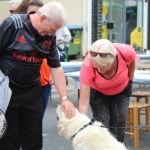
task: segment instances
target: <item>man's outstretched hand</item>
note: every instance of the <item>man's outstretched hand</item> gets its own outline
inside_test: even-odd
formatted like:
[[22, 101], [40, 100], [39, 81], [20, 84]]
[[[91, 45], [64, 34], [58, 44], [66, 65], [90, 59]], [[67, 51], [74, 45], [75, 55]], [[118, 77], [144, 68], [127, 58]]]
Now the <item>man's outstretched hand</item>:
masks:
[[65, 114], [68, 119], [73, 118], [71, 117], [75, 116], [76, 113], [75, 108], [73, 104], [70, 100], [62, 100], [61, 103], [61, 107]]

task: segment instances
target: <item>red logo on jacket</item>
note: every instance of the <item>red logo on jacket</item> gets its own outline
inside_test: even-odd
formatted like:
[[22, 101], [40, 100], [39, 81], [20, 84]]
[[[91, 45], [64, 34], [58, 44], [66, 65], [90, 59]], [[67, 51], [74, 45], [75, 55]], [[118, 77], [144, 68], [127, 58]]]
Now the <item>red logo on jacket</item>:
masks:
[[51, 46], [51, 41], [47, 41], [47, 40], [43, 42], [42, 45], [42, 49], [45, 50], [49, 50]]
[[37, 52], [32, 51], [34, 52], [29, 52], [29, 55], [33, 56], [37, 55]]
[[19, 42], [26, 43], [26, 39], [25, 39], [24, 35], [22, 35], [16, 40]]

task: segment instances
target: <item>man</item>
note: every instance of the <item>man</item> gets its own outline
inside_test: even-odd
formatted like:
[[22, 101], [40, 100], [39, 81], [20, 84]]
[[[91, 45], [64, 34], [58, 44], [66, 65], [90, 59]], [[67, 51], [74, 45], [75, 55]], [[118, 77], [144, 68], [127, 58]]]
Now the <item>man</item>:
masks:
[[11, 16], [15, 10], [20, 4], [22, 1], [23, 0], [10, 0], [9, 5], [9, 12]]
[[1, 32], [0, 37], [0, 68], [4, 74], [8, 76], [10, 80], [10, 84], [9, 85], [12, 91], [12, 96], [8, 108], [6, 112], [6, 118], [8, 125], [7, 133], [0, 141], [0, 150], [20, 150], [20, 140], [21, 142], [22, 149], [27, 150], [42, 150], [42, 109], [40, 97], [41, 91], [39, 80], [39, 70], [43, 59], [47, 57], [48, 64], [51, 68], [51, 71], [55, 85], [61, 98], [61, 106], [66, 115], [67, 118], [72, 118], [75, 114], [75, 110], [73, 104], [69, 100], [65, 82], [65, 77], [62, 68], [60, 64], [59, 57], [56, 46], [56, 41], [55, 32], [60, 28], [66, 25], [67, 17], [66, 12], [63, 6], [58, 2], [53, 1], [45, 5], [39, 9], [36, 13], [28, 15], [24, 14], [25, 15], [13, 15], [4, 20], [0, 27]]

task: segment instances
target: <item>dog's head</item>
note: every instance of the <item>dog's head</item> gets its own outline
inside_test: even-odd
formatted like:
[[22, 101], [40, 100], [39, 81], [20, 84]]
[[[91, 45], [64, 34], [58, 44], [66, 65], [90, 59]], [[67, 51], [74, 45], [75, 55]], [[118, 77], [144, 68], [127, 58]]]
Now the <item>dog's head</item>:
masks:
[[63, 110], [62, 110], [60, 105], [57, 105], [56, 107], [56, 111], [58, 118], [59, 122], [58, 123], [58, 134], [65, 137], [66, 139], [71, 140], [72, 140], [73, 135], [78, 132], [81, 127], [88, 122], [89, 122], [89, 118], [86, 116], [78, 112], [77, 108], [76, 111], [76, 115], [72, 118], [70, 119], [66, 118], [65, 114], [64, 114]]
[[59, 104], [57, 105], [56, 106], [56, 112], [58, 121], [63, 119], [64, 117], [65, 119], [65, 114], [61, 108], [61, 105]]

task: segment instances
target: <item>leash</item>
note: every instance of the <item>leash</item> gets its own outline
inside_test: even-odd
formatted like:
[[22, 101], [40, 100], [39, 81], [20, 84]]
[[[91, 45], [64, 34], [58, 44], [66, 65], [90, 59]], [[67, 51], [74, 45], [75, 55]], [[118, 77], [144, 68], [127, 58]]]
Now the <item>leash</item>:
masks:
[[[130, 126], [126, 127], [128, 126], [122, 127], [106, 126], [102, 125], [98, 127], [107, 128], [123, 128], [127, 129], [134, 128], [150, 128], [150, 126]], [[92, 118], [92, 120], [97, 121], [95, 118]], [[93, 123], [94, 123], [94, 122], [93, 121]]]
[[100, 126], [98, 127], [107, 128], [123, 128], [127, 129], [134, 128], [150, 128], [150, 126], [132, 126], [126, 127], [128, 126], [124, 127], [119, 127], [107, 126], [109, 127], [104, 126]]
[[[97, 125], [98, 127], [107, 128], [122, 128], [126, 129], [135, 128], [150, 128], [150, 126], [132, 126], [126, 127], [128, 126], [124, 127], [118, 127], [108, 126], [100, 125], [102, 126]], [[95, 121], [98, 121], [94, 118], [93, 117], [89, 123], [84, 125], [83, 127], [78, 130], [79, 131], [75, 133], [72, 137], [72, 139], [82, 130], [88, 126], [88, 125], [92, 125]]]

